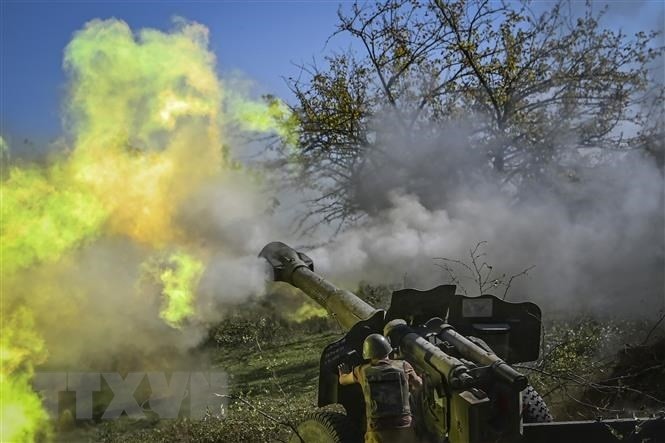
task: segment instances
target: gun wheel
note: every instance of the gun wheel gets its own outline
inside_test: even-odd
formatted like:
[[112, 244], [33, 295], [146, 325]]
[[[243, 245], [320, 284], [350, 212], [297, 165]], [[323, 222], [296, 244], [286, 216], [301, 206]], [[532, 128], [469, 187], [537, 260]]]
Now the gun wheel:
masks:
[[309, 414], [296, 428], [298, 433], [293, 432], [288, 443], [343, 443], [359, 441], [358, 435], [349, 419], [346, 415], [340, 413], [332, 412], [317, 411]]
[[550, 413], [549, 409], [544, 400], [536, 390], [532, 386], [528, 386], [522, 393], [522, 418], [524, 423], [541, 423], [554, 421]]

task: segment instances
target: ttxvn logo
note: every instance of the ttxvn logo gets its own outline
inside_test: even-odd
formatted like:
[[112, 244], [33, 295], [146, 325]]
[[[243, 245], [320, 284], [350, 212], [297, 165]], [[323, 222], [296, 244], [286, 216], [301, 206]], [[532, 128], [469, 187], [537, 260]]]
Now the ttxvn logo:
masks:
[[53, 417], [58, 417], [61, 399], [69, 393], [75, 400], [75, 418], [79, 420], [93, 419], [93, 410], [98, 413], [101, 405], [103, 411], [101, 418], [107, 420], [117, 419], [124, 413], [131, 418], [138, 419], [147, 418], [146, 413], [151, 412], [161, 418], [175, 418], [184, 415], [197, 419], [208, 413], [219, 415], [223, 413], [228, 389], [227, 377], [224, 372], [173, 372], [169, 374], [162, 372], [131, 372], [124, 375], [112, 372], [99, 373], [93, 372], [41, 372], [35, 374], [33, 385], [35, 390], [42, 393], [45, 407]]

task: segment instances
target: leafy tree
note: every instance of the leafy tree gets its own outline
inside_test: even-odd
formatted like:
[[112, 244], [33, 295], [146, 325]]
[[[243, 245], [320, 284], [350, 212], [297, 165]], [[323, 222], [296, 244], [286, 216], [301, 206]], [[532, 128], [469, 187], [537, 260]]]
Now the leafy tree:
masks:
[[[312, 214], [318, 214], [325, 221], [349, 222], [360, 218], [369, 209], [362, 198], [362, 184], [373, 171], [400, 168], [400, 162], [383, 149], [388, 139], [398, 139], [406, 151], [415, 143], [429, 143], [441, 156], [447, 147], [441, 130], [465, 121], [463, 154], [479, 159], [466, 173], [487, 173], [515, 189], [551, 182], [554, 177], [576, 177], [570, 165], [592, 147], [604, 152], [651, 146], [662, 132], [662, 125], [654, 125], [653, 110], [662, 109], [662, 84], [655, 93], [648, 83], [648, 65], [662, 54], [662, 48], [654, 47], [656, 32], [640, 32], [632, 36], [600, 26], [605, 9], [596, 12], [589, 1], [582, 8], [574, 2], [562, 0], [537, 14], [530, 2], [498, 2], [486, 0], [389, 0], [372, 4], [353, 4], [347, 12], [340, 10], [337, 33], [350, 35], [358, 50], [327, 56], [325, 68], [305, 66], [301, 77], [290, 81], [298, 102], [294, 108], [300, 118], [298, 161], [302, 179], [315, 185], [320, 193], [312, 202]], [[378, 120], [391, 122], [377, 131]]]

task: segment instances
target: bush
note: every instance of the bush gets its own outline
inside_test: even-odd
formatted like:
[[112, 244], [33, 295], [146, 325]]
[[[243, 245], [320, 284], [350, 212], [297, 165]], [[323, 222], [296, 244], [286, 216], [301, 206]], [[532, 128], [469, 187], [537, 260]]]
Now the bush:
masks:
[[222, 321], [210, 331], [210, 336], [213, 341], [220, 346], [225, 347], [234, 347], [242, 345], [270, 343], [278, 335], [280, 330], [284, 329], [283, 322], [279, 319], [274, 317], [263, 315], [253, 316], [251, 312], [245, 315], [237, 314], [232, 316]]
[[[583, 420], [604, 417], [628, 416], [637, 411], [633, 405], [643, 404], [655, 394], [654, 384], [634, 387], [620, 386], [629, 380], [625, 371], [621, 372], [617, 383], [617, 363], [625, 360], [627, 343], [638, 342], [644, 338], [644, 325], [640, 322], [618, 321], [606, 320], [602, 322], [587, 317], [574, 320], [550, 322], [544, 326], [544, 342], [541, 358], [532, 364], [516, 366], [528, 375], [530, 383], [541, 394], [548, 404], [556, 420]], [[645, 369], [644, 365], [656, 367], [655, 360], [643, 357], [638, 360], [631, 358], [630, 373], [640, 373]], [[631, 403], [623, 401], [629, 391], [633, 399], [640, 399]], [[650, 411], [641, 410], [641, 416]], [[665, 370], [665, 366], [661, 366], [660, 371]], [[638, 347], [629, 349], [642, 350]], [[651, 371], [648, 375], [654, 375]]]

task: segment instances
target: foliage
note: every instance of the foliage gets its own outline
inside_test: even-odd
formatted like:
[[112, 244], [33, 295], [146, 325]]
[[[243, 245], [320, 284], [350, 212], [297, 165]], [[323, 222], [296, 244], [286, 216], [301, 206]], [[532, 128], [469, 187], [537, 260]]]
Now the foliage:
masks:
[[306, 334], [326, 332], [337, 329], [336, 323], [329, 317], [313, 317], [293, 322], [289, 306], [283, 306], [280, 300], [269, 296], [259, 304], [251, 302], [241, 305], [227, 315], [227, 317], [211, 328], [209, 332], [209, 341], [219, 348], [231, 348], [241, 346], [251, 350], [266, 345], [278, 345], [284, 342], [288, 342], [292, 336]]
[[279, 330], [283, 328], [278, 319], [271, 316], [259, 316], [255, 317], [236, 314], [226, 319], [211, 330], [210, 335], [213, 341], [223, 347], [244, 345], [264, 342], [273, 340]]
[[[292, 425], [298, 423], [306, 413], [315, 409], [320, 351], [341, 336], [338, 332], [309, 333], [300, 331], [291, 333], [278, 342], [255, 344], [249, 348], [246, 343], [220, 345], [213, 353], [213, 362], [230, 374], [231, 396], [223, 417], [211, 415], [202, 420], [144, 420], [134, 421], [127, 419], [103, 422], [88, 428], [82, 426], [60, 436], [68, 441], [137, 442], [243, 442], [288, 441]], [[587, 392], [603, 386], [603, 380], [612, 380], [615, 375], [612, 371], [617, 349], [627, 342], [641, 343], [645, 337], [645, 324], [613, 321], [600, 322], [585, 318], [551, 321], [544, 325], [543, 354], [538, 361], [528, 365], [515, 365], [529, 376], [530, 383], [542, 394], [553, 411], [556, 420], [575, 419], [594, 419], [598, 417], [630, 416], [634, 411], [646, 416], [649, 411], [625, 408], [605, 401], [607, 397], [590, 397]], [[359, 291], [368, 297], [389, 295], [389, 288], [373, 288], [368, 286]], [[620, 388], [610, 387], [612, 393], [624, 393], [631, 388], [629, 384]], [[652, 335], [651, 341], [655, 344], [663, 343], [660, 333]], [[643, 400], [649, 395], [658, 393], [646, 391], [636, 394]], [[632, 366], [639, 366], [639, 362], [632, 361]]]
[[[485, 171], [518, 189], [538, 183], [546, 185], [556, 177], [576, 178], [575, 166], [591, 148], [607, 150], [644, 148], [658, 159], [660, 147], [657, 135], [662, 133], [663, 86], [649, 87], [649, 64], [663, 52], [655, 44], [656, 32], [640, 32], [632, 36], [600, 26], [605, 10], [595, 12], [590, 1], [585, 6], [562, 0], [537, 15], [529, 2], [491, 2], [487, 0], [387, 0], [374, 3], [353, 4], [348, 12], [340, 11], [338, 33], [350, 36], [359, 51], [328, 55], [325, 67], [303, 66], [303, 74], [289, 83], [298, 100], [295, 108], [300, 120], [300, 178], [320, 191], [311, 209], [326, 221], [353, 222], [366, 212], [359, 196], [364, 178], [382, 170], [400, 169], [399, 161], [383, 151], [385, 143], [397, 138], [405, 150], [413, 149], [414, 143], [434, 143], [443, 154], [442, 127], [464, 120], [469, 125], [465, 150], [481, 159], [472, 172]], [[378, 129], [377, 120], [388, 121], [387, 128]]]
[[385, 285], [373, 285], [361, 283], [356, 294], [360, 298], [378, 309], [387, 309], [390, 304], [392, 292], [401, 288]]
[[306, 413], [315, 409], [319, 359], [321, 351], [326, 344], [339, 338], [338, 334], [328, 332], [320, 334], [292, 334], [280, 344], [270, 344], [249, 349], [241, 344], [219, 348], [215, 356], [218, 364], [229, 372], [232, 389], [229, 405], [223, 417], [209, 416], [199, 421], [184, 419], [157, 422], [121, 420], [105, 423], [98, 427], [95, 441], [112, 442], [214, 442], [218, 441], [235, 442], [287, 441], [291, 431], [291, 426], [299, 422]]
[[[287, 441], [290, 434], [290, 427], [276, 425], [274, 421], [261, 414], [259, 410], [269, 414], [279, 414], [283, 409], [283, 405], [277, 402], [260, 400], [253, 403], [253, 407], [235, 403], [230, 407], [227, 415], [221, 418], [209, 416], [202, 420], [189, 420], [185, 419], [169, 421], [154, 427], [145, 427], [145, 423], [118, 422], [103, 426], [97, 435], [97, 441], [108, 443], [117, 442], [149, 443], [186, 442], [227, 442], [232, 443], [280, 441]], [[306, 414], [308, 408], [295, 406], [294, 410], [298, 411], [289, 418], [295, 422]]]
[[[665, 403], [663, 393], [656, 392], [654, 384], [639, 384], [626, 371], [617, 379], [616, 369], [622, 364], [617, 361], [617, 353], [624, 356], [626, 343], [639, 343], [644, 337], [645, 324], [638, 322], [619, 321], [607, 319], [602, 322], [589, 318], [579, 318], [552, 322], [545, 325], [541, 359], [531, 364], [514, 366], [528, 374], [530, 382], [545, 399], [557, 420], [585, 420], [600, 417], [630, 416], [636, 414], [643, 416], [662, 408]], [[653, 365], [653, 361], [644, 357], [631, 360], [632, 374], [643, 374], [645, 370], [656, 376], [665, 370], [665, 364]], [[630, 396], [631, 402], [622, 401]]]

